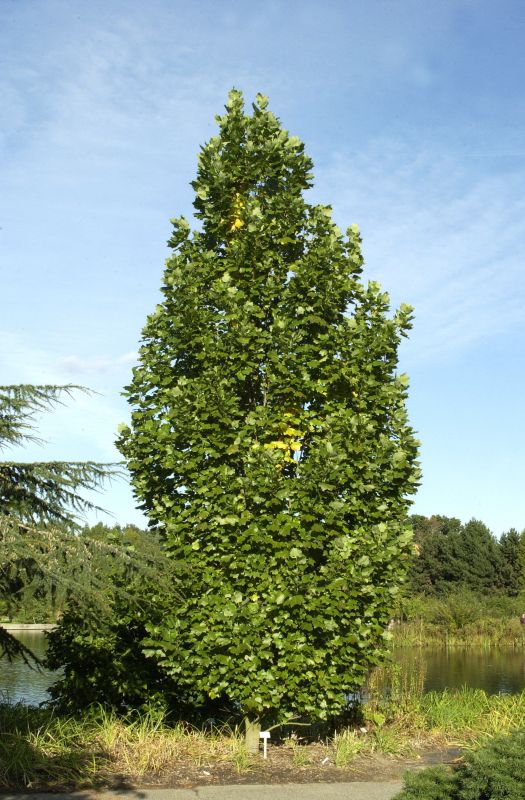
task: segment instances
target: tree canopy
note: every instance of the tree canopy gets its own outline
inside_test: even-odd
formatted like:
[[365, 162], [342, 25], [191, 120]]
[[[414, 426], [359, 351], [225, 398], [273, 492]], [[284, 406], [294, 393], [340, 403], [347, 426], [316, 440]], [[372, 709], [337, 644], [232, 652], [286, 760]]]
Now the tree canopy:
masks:
[[320, 719], [339, 712], [384, 648], [384, 632], [411, 546], [411, 531], [404, 525], [409, 499], [418, 484], [417, 443], [405, 412], [408, 379], [398, 372], [398, 345], [411, 326], [412, 309], [406, 304], [390, 315], [388, 296], [376, 282], [363, 283], [360, 235], [355, 224], [344, 235], [333, 221], [330, 206], [308, 204], [303, 194], [312, 184], [312, 163], [299, 139], [283, 129], [262, 95], [258, 95], [251, 114], [245, 113], [241, 92], [231, 91], [217, 134], [200, 150], [195, 188], [196, 229], [184, 218], [175, 219], [160, 303], [146, 322], [138, 365], [126, 393], [132, 408], [132, 424], [121, 428], [120, 442], [140, 505], [162, 536], [171, 555], [188, 566], [181, 605], [150, 630], [149, 653], [197, 704], [213, 698], [235, 704], [250, 720], [309, 715]]

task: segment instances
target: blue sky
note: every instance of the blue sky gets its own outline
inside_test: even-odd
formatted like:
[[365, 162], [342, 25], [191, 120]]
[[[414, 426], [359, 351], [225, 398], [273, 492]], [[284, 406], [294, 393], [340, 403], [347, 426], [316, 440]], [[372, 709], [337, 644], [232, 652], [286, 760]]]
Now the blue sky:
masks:
[[[416, 324], [401, 353], [401, 369], [411, 375], [409, 414], [422, 442], [423, 481], [413, 511], [483, 519], [495, 533], [525, 526], [523, 491], [525, 302], [525, 4], [520, 0], [272, 0], [260, 3], [208, 0], [0, 0], [0, 382], [73, 382], [89, 386], [100, 394], [79, 397], [40, 422], [47, 446], [10, 452], [9, 458], [118, 460], [113, 443], [117, 425], [129, 415], [120, 393], [130, 376], [144, 319], [158, 301], [171, 217], [190, 214], [198, 148], [215, 133], [214, 115], [221, 112], [230, 87], [242, 88], [249, 103], [260, 90], [289, 131], [302, 138], [316, 166], [311, 201], [331, 204], [340, 227], [357, 222], [363, 234], [366, 278], [379, 280], [397, 305], [404, 301], [415, 306]], [[110, 486], [98, 499], [120, 522], [141, 521], [127, 484]]]

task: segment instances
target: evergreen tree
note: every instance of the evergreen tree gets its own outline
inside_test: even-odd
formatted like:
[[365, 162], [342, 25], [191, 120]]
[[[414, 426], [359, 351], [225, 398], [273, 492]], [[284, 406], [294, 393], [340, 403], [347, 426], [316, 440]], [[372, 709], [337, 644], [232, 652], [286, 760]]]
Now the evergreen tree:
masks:
[[501, 583], [502, 588], [512, 596], [519, 594], [525, 587], [524, 573], [522, 564], [520, 562], [521, 536], [516, 529], [512, 528], [507, 532], [503, 533], [499, 541], [499, 549], [501, 557], [502, 566]]
[[454, 579], [457, 584], [461, 583], [474, 592], [482, 594], [498, 589], [501, 583], [502, 561], [497, 541], [487, 526], [479, 520], [473, 519], [462, 526], [460, 535], [456, 537], [453, 550], [453, 555], [455, 562], [455, 570]]
[[411, 591], [415, 593], [442, 594], [464, 588], [475, 593], [480, 594], [504, 588], [514, 594], [519, 572], [519, 536], [514, 530], [504, 535], [499, 543], [485, 524], [475, 518], [463, 525], [459, 519], [436, 515], [429, 518], [414, 514], [409, 520], [414, 530], [417, 555], [412, 561], [409, 574]]
[[241, 93], [232, 90], [216, 136], [202, 148], [194, 188], [199, 229], [192, 232], [186, 218], [175, 219], [161, 302], [145, 324], [139, 362], [126, 393], [133, 410], [131, 428], [122, 427], [120, 441], [141, 507], [164, 538], [170, 554], [188, 566], [181, 605], [150, 630], [149, 651], [197, 704], [215, 698], [241, 708], [258, 745], [258, 723], [299, 715], [322, 718], [338, 713], [384, 651], [384, 632], [411, 547], [411, 533], [404, 525], [409, 496], [418, 484], [417, 445], [406, 415], [407, 377], [397, 372], [399, 343], [410, 327], [412, 310], [406, 304], [389, 317], [389, 299], [376, 282], [361, 283], [362, 259], [357, 225], [350, 226], [345, 237], [332, 220], [330, 207], [308, 205], [302, 193], [312, 185], [311, 163], [300, 140], [284, 130], [259, 94], [251, 115], [245, 115]]
[[[77, 567], [77, 573], [85, 570], [85, 550], [80, 552], [77, 541], [70, 533], [77, 525], [77, 514], [98, 507], [82, 495], [82, 491], [98, 488], [104, 479], [116, 474], [116, 466], [90, 462], [0, 462], [0, 553], [2, 557], [0, 576], [0, 596], [5, 598], [15, 590], [28, 592], [33, 587], [41, 591], [46, 580], [48, 591], [53, 592]], [[34, 429], [35, 415], [59, 403], [63, 395], [70, 396], [74, 390], [86, 391], [80, 386], [50, 386], [12, 385], [0, 387], [0, 450], [35, 439]], [[0, 627], [0, 648], [9, 656], [27, 653], [17, 640]]]
[[525, 530], [522, 530], [520, 535], [518, 547], [517, 562], [517, 566], [518, 570], [520, 591], [525, 591]]
[[450, 589], [457, 579], [457, 560], [454, 553], [457, 539], [462, 527], [460, 519], [437, 515], [427, 518], [421, 515], [413, 515], [408, 519], [414, 531], [415, 555], [410, 566], [409, 577], [410, 590], [415, 593], [440, 594]]

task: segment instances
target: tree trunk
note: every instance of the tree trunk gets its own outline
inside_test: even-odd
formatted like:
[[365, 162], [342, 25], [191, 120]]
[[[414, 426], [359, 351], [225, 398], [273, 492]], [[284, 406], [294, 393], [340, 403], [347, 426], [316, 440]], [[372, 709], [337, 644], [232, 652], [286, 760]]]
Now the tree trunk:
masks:
[[245, 744], [247, 752], [251, 754], [255, 754], [259, 752], [259, 748], [261, 727], [259, 720], [253, 720], [247, 717], [245, 719]]

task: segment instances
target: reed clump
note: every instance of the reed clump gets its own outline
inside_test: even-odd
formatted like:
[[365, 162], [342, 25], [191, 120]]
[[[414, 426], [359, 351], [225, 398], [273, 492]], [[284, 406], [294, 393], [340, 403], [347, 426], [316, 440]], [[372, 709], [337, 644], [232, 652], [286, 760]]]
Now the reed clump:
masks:
[[450, 744], [465, 747], [469, 747], [491, 737], [504, 733], [509, 733], [521, 727], [525, 718], [525, 692], [515, 695], [488, 695], [484, 690], [465, 687], [454, 691], [431, 692], [421, 697], [421, 706], [427, 729], [431, 731], [438, 731], [445, 736]]
[[465, 686], [460, 689], [424, 692], [424, 659], [413, 662], [410, 670], [403, 670], [398, 663], [388, 662], [371, 674], [366, 690], [364, 708], [365, 719], [375, 720], [383, 728], [390, 728], [398, 732], [399, 737], [407, 741], [419, 742], [419, 745], [470, 748], [495, 735], [509, 733], [521, 727], [525, 718], [525, 693], [491, 695], [480, 689], [473, 689]]
[[516, 649], [525, 649], [525, 626], [521, 625], [517, 618], [505, 619], [488, 617], [474, 620], [456, 628], [443, 624], [426, 621], [420, 618], [414, 620], [396, 623], [393, 629], [393, 647], [400, 647], [414, 646], [419, 647], [434, 647], [438, 646], [451, 647], [501, 648], [506, 647]]

